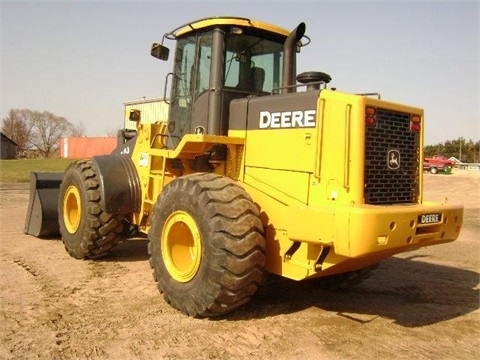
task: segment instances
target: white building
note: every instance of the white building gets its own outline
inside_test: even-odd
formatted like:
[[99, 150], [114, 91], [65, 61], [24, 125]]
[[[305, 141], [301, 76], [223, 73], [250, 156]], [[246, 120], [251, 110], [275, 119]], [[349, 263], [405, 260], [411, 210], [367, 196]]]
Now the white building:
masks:
[[168, 118], [169, 105], [164, 101], [166, 100], [162, 98], [144, 99], [139, 100], [124, 102], [124, 129], [136, 130], [136, 122], [129, 120], [131, 110], [140, 110], [141, 114], [141, 123], [145, 123], [166, 122]]

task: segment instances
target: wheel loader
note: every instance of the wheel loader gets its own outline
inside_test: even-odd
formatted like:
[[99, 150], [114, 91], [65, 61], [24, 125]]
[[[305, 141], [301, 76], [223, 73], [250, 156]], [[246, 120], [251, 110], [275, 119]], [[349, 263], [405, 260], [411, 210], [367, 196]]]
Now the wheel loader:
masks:
[[[306, 24], [300, 23], [292, 32], [268, 23], [237, 17], [212, 17], [191, 22], [165, 34], [161, 43], [152, 44], [151, 55], [159, 60], [169, 60], [169, 49], [164, 43], [176, 42], [172, 72], [166, 76], [164, 90], [169, 106], [169, 117], [154, 123], [143, 123], [141, 111], [132, 111], [129, 118], [137, 123], [135, 132], [124, 137], [112, 154], [74, 161], [62, 175], [32, 174], [32, 192], [24, 232], [37, 236], [50, 236], [58, 229], [68, 254], [77, 259], [93, 259], [107, 255], [121, 240], [142, 235], [149, 238], [148, 251], [154, 278], [167, 303], [185, 314], [196, 317], [222, 316], [248, 302], [262, 283], [265, 274], [274, 274], [295, 280], [323, 278], [339, 286], [360, 282], [381, 261], [396, 254], [457, 239], [462, 225], [463, 207], [424, 201], [422, 180], [424, 117], [423, 109], [387, 101], [370, 94], [351, 94], [328, 87], [332, 77], [320, 70], [297, 74], [296, 57], [311, 40], [305, 34]], [[57, 195], [59, 201], [46, 201]]]

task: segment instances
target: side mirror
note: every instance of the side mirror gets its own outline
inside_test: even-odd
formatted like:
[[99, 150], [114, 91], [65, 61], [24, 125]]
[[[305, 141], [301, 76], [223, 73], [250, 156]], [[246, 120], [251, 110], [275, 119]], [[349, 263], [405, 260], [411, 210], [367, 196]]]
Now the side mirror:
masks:
[[152, 56], [158, 59], [166, 61], [167, 60], [168, 60], [169, 53], [169, 49], [161, 44], [155, 43], [153, 45], [152, 43], [151, 54]]

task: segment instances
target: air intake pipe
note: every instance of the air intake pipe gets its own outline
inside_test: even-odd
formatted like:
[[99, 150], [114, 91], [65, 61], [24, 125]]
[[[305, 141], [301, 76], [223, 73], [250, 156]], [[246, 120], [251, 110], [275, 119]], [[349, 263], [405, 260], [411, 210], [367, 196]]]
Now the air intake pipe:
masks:
[[305, 34], [306, 27], [305, 23], [302, 22], [289, 34], [284, 44], [283, 76], [282, 93], [289, 93], [293, 91], [293, 85], [295, 85], [295, 57], [297, 44]]

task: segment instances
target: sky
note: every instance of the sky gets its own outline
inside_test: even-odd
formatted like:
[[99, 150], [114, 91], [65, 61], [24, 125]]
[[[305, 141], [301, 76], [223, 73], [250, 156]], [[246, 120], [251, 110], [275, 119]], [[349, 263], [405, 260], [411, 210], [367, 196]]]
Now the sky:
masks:
[[423, 108], [425, 112], [425, 144], [429, 145], [460, 138], [480, 140], [480, 6], [478, 1], [324, 1], [320, 0], [278, 1], [261, 0], [223, 1], [10, 1], [0, 0], [0, 119], [6, 118], [10, 109], [26, 109], [50, 112], [66, 118], [75, 125], [84, 124], [87, 136], [107, 136], [123, 126], [124, 102], [163, 97], [165, 75], [172, 70], [173, 63], [160, 61], [150, 56], [151, 43], [161, 41], [163, 34], [190, 21], [211, 16], [240, 16], [275, 24], [287, 29], [293, 29], [302, 21], [312, 42], [297, 57], [298, 71], [321, 71], [330, 74], [333, 79], [329, 85], [340, 91], [355, 93], [380, 92], [382, 99]]

